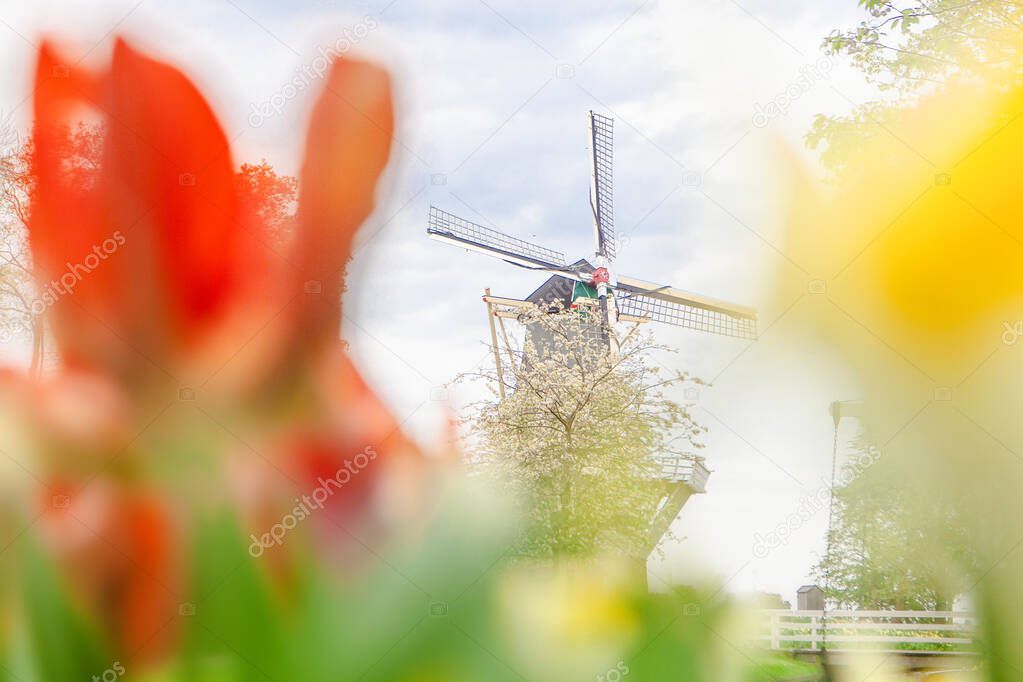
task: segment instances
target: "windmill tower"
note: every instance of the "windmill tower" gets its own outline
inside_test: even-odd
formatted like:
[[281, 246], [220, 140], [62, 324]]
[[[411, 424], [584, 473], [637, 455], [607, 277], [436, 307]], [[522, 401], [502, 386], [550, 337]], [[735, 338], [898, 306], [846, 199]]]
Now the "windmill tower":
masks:
[[[427, 232], [432, 239], [501, 259], [513, 265], [551, 275], [538, 289], [524, 299], [491, 296], [488, 289], [483, 297], [490, 315], [492, 341], [497, 342], [492, 320], [518, 317], [524, 309], [560, 302], [565, 310], [586, 306], [594, 306], [603, 341], [613, 353], [613, 336], [608, 332], [618, 322], [642, 323], [652, 321], [714, 334], [754, 340], [756, 336], [756, 310], [680, 289], [616, 274], [612, 268], [616, 253], [613, 192], [613, 119], [589, 111], [589, 126], [591, 174], [590, 195], [594, 241], [593, 263], [581, 258], [570, 263], [561, 252], [535, 244], [461, 218], [430, 205]], [[700, 458], [670, 453], [657, 455], [662, 473], [660, 479], [651, 483], [663, 487], [662, 501], [651, 525], [650, 551], [654, 548], [692, 493], [702, 493], [709, 473]], [[500, 373], [500, 353], [494, 353]]]

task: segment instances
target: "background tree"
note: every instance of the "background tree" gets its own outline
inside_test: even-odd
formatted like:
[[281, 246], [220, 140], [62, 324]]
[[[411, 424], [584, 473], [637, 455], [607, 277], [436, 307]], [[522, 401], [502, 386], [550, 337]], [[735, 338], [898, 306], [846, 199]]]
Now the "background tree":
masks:
[[[689, 378], [682, 374], [666, 375], [650, 362], [650, 354], [664, 350], [636, 328], [617, 340], [618, 353], [607, 354], [591, 313], [560, 310], [550, 313], [536, 309], [524, 314], [520, 321], [528, 330], [524, 343], [512, 350], [504, 374], [506, 400], [486, 400], [474, 405], [469, 421], [476, 451], [471, 461], [477, 469], [517, 485], [527, 497], [527, 531], [519, 549], [524, 554], [539, 556], [612, 552], [644, 559], [650, 550], [650, 524], [664, 491], [656, 482], [661, 470], [652, 457], [681, 451], [690, 455], [701, 447], [697, 439], [701, 431], [685, 407], [668, 398], [667, 389]], [[496, 386], [496, 369], [480, 373]]]
[[869, 468], [861, 470], [847, 469], [844, 478], [849, 482], [836, 488], [834, 510], [827, 551], [814, 569], [814, 577], [825, 590], [828, 601], [841, 607], [877, 610], [951, 610], [956, 597], [968, 590], [972, 583], [966, 577], [978, 562], [971, 551], [967, 523], [946, 494], [894, 473], [882, 458]]
[[293, 233], [295, 213], [297, 206], [297, 178], [279, 174], [264, 158], [258, 164], [243, 163], [236, 176], [237, 187], [241, 199], [251, 204], [258, 219], [264, 227], [271, 242], [270, 246], [278, 250], [289, 243]]
[[883, 133], [884, 120], [899, 106], [956, 76], [967, 78], [999, 72], [1018, 80], [1023, 74], [1023, 4], [1006, 0], [858, 0], [867, 17], [855, 27], [835, 30], [823, 40], [825, 54], [847, 57], [882, 94], [878, 99], [863, 104], [846, 116], [818, 116], [806, 138], [808, 147], [821, 150], [825, 163], [832, 168], [839, 167], [871, 136]]
[[761, 592], [757, 592], [751, 595], [750, 601], [760, 609], [766, 609], [791, 610], [792, 606], [790, 602], [777, 593]]
[[[33, 151], [31, 142], [27, 137], [23, 138], [5, 120], [0, 141], [0, 334], [5, 342], [25, 335], [31, 338], [30, 372], [35, 376], [42, 370], [45, 347], [45, 327], [40, 316], [33, 311], [33, 303], [36, 299], [35, 286], [27, 238], [27, 229], [31, 208], [29, 200], [33, 187], [33, 180], [30, 170]], [[67, 148], [62, 156], [67, 160], [65, 169], [74, 183], [94, 183], [98, 174], [102, 142], [102, 128], [82, 123], [73, 128], [69, 128], [63, 138]]]
[[[45, 356], [45, 329], [42, 318], [31, 309], [36, 298], [33, 268], [27, 239], [32, 183], [30, 167], [33, 150], [30, 139], [19, 135], [6, 120], [0, 123], [0, 340], [7, 342], [24, 336], [31, 339], [30, 373], [37, 375], [42, 369]], [[291, 239], [297, 198], [297, 179], [291, 176], [279, 175], [265, 159], [256, 164], [243, 163], [236, 176], [240, 200], [250, 203], [257, 218], [265, 227], [270, 247], [279, 251]], [[67, 150], [63, 155], [72, 183], [92, 183], [98, 179], [103, 149], [104, 132], [101, 126], [81, 123], [63, 135]]]
[[[937, 466], [963, 461], [980, 462], [984, 449], [962, 445], [970, 440], [949, 438], [952, 427], [913, 441], [900, 439], [902, 451], [892, 452], [836, 490], [834, 523], [829, 538], [830, 550], [814, 569], [816, 578], [827, 587], [829, 601], [843, 606], [877, 609], [948, 609], [958, 595], [982, 581], [995, 557], [1003, 557], [997, 525], [990, 522], [991, 493], [978, 493], [971, 481], [984, 479], [977, 470], [944, 479]], [[887, 126], [919, 99], [957, 80], [980, 87], [1016, 87], [1023, 76], [1023, 4], [1004, 0], [858, 0], [866, 16], [856, 27], [836, 29], [822, 41], [825, 53], [848, 58], [878, 90], [878, 96], [843, 116], [818, 116], [806, 138], [808, 146], [819, 150], [826, 165], [840, 177], [868, 173], [882, 177], [904, 174], [897, 158], [879, 157], [876, 151], [895, 129]], [[1018, 112], [992, 111], [991, 131], [1009, 124]], [[873, 157], [860, 156], [874, 137]]]

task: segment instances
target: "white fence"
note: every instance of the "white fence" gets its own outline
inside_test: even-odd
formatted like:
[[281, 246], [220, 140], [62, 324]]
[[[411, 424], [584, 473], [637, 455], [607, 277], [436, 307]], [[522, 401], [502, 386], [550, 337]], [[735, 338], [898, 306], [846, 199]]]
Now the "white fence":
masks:
[[966, 653], [973, 650], [977, 631], [975, 615], [967, 612], [907, 611], [814, 611], [768, 610], [763, 612], [766, 620], [756, 641], [775, 650], [807, 650], [897, 652], [917, 651], [938, 654]]

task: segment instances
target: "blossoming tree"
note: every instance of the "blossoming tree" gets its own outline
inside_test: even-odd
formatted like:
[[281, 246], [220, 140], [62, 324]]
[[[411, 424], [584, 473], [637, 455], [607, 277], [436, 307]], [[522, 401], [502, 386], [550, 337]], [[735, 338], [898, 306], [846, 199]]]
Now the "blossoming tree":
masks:
[[644, 560], [650, 550], [650, 525], [663, 495], [657, 484], [661, 470], [654, 456], [676, 451], [692, 454], [701, 447], [698, 438], [703, 429], [695, 422], [686, 406], [672, 399], [669, 389], [687, 381], [699, 382], [681, 373], [665, 371], [651, 361], [655, 353], [669, 351], [635, 326], [620, 337], [610, 330], [613, 352], [608, 352], [595, 317], [585, 312], [565, 311], [557, 306], [550, 310], [533, 309], [519, 318], [527, 330], [523, 344], [509, 351], [510, 372], [484, 371], [481, 375], [493, 383], [505, 381], [506, 399], [485, 400], [474, 405], [469, 421], [475, 448], [474, 463], [478, 469], [516, 483], [528, 499], [527, 529], [518, 550], [529, 555], [616, 553]]

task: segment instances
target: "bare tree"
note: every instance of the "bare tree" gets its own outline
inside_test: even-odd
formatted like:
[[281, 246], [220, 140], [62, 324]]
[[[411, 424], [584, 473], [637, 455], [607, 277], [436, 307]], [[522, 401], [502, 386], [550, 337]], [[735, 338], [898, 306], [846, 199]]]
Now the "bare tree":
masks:
[[28, 211], [28, 198], [31, 187], [29, 168], [31, 150], [30, 143], [17, 133], [7, 119], [0, 123], [0, 340], [7, 342], [27, 335], [31, 337], [31, 373], [36, 377], [42, 369], [45, 345], [45, 329], [42, 317], [33, 313], [34, 285], [27, 239]]

